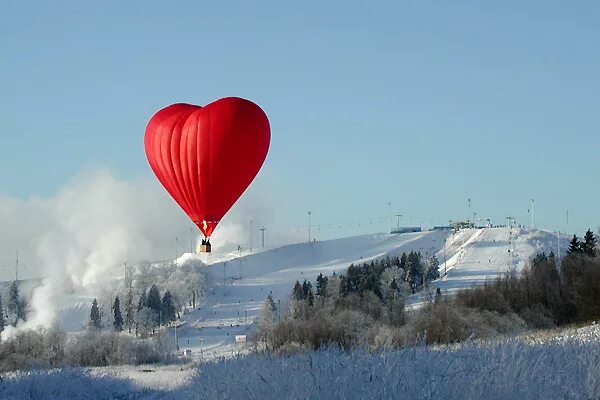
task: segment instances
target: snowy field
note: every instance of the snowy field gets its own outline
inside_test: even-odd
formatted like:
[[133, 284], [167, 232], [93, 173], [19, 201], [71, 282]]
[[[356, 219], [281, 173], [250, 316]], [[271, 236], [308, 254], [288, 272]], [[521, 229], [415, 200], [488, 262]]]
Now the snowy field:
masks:
[[556, 337], [539, 339], [534, 336], [497, 342], [467, 343], [450, 346], [406, 348], [402, 350], [371, 354], [359, 350], [349, 353], [331, 349], [284, 357], [269, 355], [254, 355], [205, 363], [195, 367], [120, 367], [112, 370], [104, 368], [78, 370], [70, 369], [45, 372], [6, 374], [0, 383], [0, 399], [47, 399], [66, 398], [89, 399], [314, 399], [446, 399], [596, 399], [600, 397], [600, 326], [594, 325], [576, 330], [569, 330]]

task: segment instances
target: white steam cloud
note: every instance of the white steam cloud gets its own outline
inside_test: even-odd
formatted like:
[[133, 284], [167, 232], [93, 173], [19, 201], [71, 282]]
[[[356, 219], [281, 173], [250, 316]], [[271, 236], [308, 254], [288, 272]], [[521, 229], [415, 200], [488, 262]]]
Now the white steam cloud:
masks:
[[[175, 254], [175, 238], [178, 237], [178, 255], [190, 250], [190, 234], [197, 242], [200, 234], [184, 214], [155, 180], [129, 182], [118, 179], [106, 170], [95, 169], [83, 171], [51, 198], [33, 198], [22, 200], [0, 196], [0, 265], [3, 279], [15, 279], [7, 273], [14, 262], [14, 249], [19, 248], [25, 277], [43, 277], [43, 283], [34, 290], [29, 304], [28, 321], [19, 325], [18, 330], [50, 325], [56, 320], [58, 307], [68, 293], [96, 295], [100, 289], [121, 275], [123, 262], [172, 259]], [[218, 227], [213, 237], [213, 248], [217, 253], [235, 249], [248, 242], [248, 223], [250, 219], [267, 224], [268, 206], [258, 199], [256, 192], [250, 189]], [[13, 332], [9, 329], [3, 335], [9, 335]]]

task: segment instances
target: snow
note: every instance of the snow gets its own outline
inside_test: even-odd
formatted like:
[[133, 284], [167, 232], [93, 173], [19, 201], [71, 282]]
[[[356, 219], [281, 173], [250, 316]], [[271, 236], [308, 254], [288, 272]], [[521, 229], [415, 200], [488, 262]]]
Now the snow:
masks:
[[260, 354], [205, 363], [196, 368], [167, 366], [147, 367], [152, 371], [144, 372], [142, 367], [128, 367], [109, 369], [71, 369], [5, 374], [0, 382], [0, 399], [43, 399], [66, 398], [91, 399], [137, 399], [142, 398], [165, 399], [218, 399], [222, 398], [273, 399], [370, 399], [393, 398], [428, 399], [434, 398], [453, 399], [592, 399], [600, 397], [600, 325], [594, 325], [578, 330], [570, 330], [551, 339], [537, 341], [525, 338], [444, 346], [416, 347], [379, 353], [370, 353], [360, 350], [343, 352], [333, 348], [289, 356], [277, 356], [270, 354]]
[[[205, 255], [203, 261], [208, 265], [207, 276], [208, 291], [201, 308], [186, 316], [180, 335], [180, 346], [193, 350], [193, 358], [202, 360], [248, 352], [247, 345], [235, 344], [235, 335], [252, 333], [254, 327], [253, 323], [259, 315], [265, 299], [270, 292], [274, 299], [283, 309], [287, 309], [293, 284], [298, 279], [301, 283], [305, 278], [314, 282], [318, 274], [343, 273], [351, 263], [359, 263], [387, 255], [400, 255], [404, 252], [419, 251], [426, 257], [434, 253], [440, 261], [442, 274], [446, 271], [446, 275], [433, 283], [433, 287], [439, 287], [443, 293], [452, 293], [459, 289], [482, 283], [514, 268], [519, 272], [536, 252], [556, 250], [556, 235], [546, 231], [503, 227], [499, 228], [465, 229], [454, 233], [450, 231], [431, 231], [403, 234], [383, 234], [365, 235], [319, 242], [295, 244], [263, 251], [219, 262], [210, 262], [212, 255]], [[424, 292], [410, 297], [406, 302], [409, 309], [422, 305]], [[561, 244], [562, 253], [567, 250], [568, 238], [563, 237]], [[514, 257], [508, 257], [508, 251], [514, 247]]]
[[[318, 274], [342, 273], [351, 263], [359, 263], [387, 255], [396, 255], [413, 250], [429, 255], [435, 253], [441, 263], [441, 272], [447, 274], [433, 284], [447, 293], [492, 279], [512, 268], [518, 271], [539, 251], [556, 252], [556, 235], [545, 231], [520, 228], [464, 229], [454, 234], [450, 231], [430, 231], [396, 235], [384, 234], [366, 235], [320, 242], [295, 244], [248, 254], [206, 255], [183, 254], [177, 264], [201, 261], [206, 264], [207, 287], [201, 308], [185, 315], [178, 332], [181, 351], [192, 350], [187, 365], [129, 366], [12, 373], [0, 377], [0, 398], [90, 398], [333, 398], [469, 398], [594, 398], [600, 396], [600, 326], [596, 325], [566, 332], [534, 334], [507, 341], [467, 343], [451, 346], [418, 347], [370, 355], [359, 350], [346, 354], [333, 349], [285, 357], [256, 354], [240, 357], [251, 352], [251, 343], [235, 343], [235, 335], [251, 335], [264, 300], [269, 293], [285, 309], [288, 303], [292, 285], [297, 280], [314, 280]], [[76, 330], [85, 323], [89, 312], [90, 297], [70, 294], [60, 306], [63, 326]], [[407, 301], [411, 307], [418, 307], [423, 300], [423, 294], [415, 294]], [[568, 237], [561, 240], [562, 253], [567, 249]], [[174, 338], [175, 330], [169, 327], [167, 334]], [[507, 251], [514, 248], [514, 257]]]
[[[534, 229], [501, 227], [497, 228], [465, 229], [454, 233], [450, 231], [430, 231], [402, 234], [372, 234], [325, 241], [295, 244], [248, 253], [206, 254], [182, 254], [177, 261], [177, 266], [201, 262], [206, 265], [207, 281], [203, 301], [199, 309], [185, 315], [178, 333], [181, 351], [188, 349], [192, 350], [191, 358], [197, 361], [248, 353], [250, 344], [235, 343], [235, 335], [251, 336], [264, 301], [269, 293], [284, 310], [288, 307], [291, 290], [295, 281], [307, 279], [314, 282], [318, 274], [342, 273], [352, 263], [359, 263], [387, 255], [400, 255], [404, 252], [420, 251], [425, 257], [435, 253], [441, 264], [440, 271], [447, 274], [433, 283], [433, 287], [439, 287], [443, 293], [448, 293], [495, 278], [512, 267], [519, 271], [533, 255], [540, 251], [556, 251], [556, 234]], [[77, 331], [87, 323], [92, 297], [78, 294], [71, 294], [60, 304], [59, 316], [62, 327], [71, 333]], [[419, 293], [406, 300], [409, 308], [419, 307], [423, 303], [424, 293]], [[561, 251], [566, 252], [569, 238], [561, 237]], [[171, 328], [166, 332], [175, 339], [175, 330]], [[514, 258], [509, 256], [509, 252], [514, 246]]]
[[[351, 263], [359, 263], [387, 255], [399, 255], [403, 252], [420, 251], [425, 257], [435, 253], [440, 262], [441, 278], [433, 283], [433, 287], [439, 287], [443, 293], [452, 293], [459, 289], [482, 283], [514, 268], [519, 271], [533, 255], [540, 251], [556, 251], [556, 235], [550, 232], [533, 229], [503, 227], [499, 228], [465, 229], [458, 231], [430, 231], [402, 234], [377, 234], [357, 236], [333, 240], [301, 243], [247, 253], [201, 254], [184, 253], [177, 260], [177, 266], [194, 263], [206, 266], [206, 288], [200, 308], [186, 315], [178, 332], [181, 350], [190, 349], [192, 360], [208, 360], [217, 357], [248, 353], [250, 344], [235, 343], [235, 335], [251, 335], [265, 299], [270, 292], [280, 308], [287, 309], [294, 281], [307, 279], [314, 282], [318, 274], [343, 273]], [[74, 293], [66, 295], [57, 305], [60, 324], [67, 332], [76, 332], [86, 325], [93, 296]], [[412, 308], [419, 307], [423, 302], [425, 294], [419, 293], [407, 299], [407, 307]], [[567, 250], [569, 237], [562, 237], [561, 244], [562, 253]], [[175, 339], [175, 332], [172, 328], [167, 333]], [[514, 248], [514, 257], [509, 257], [509, 250]], [[29, 290], [35, 285], [27, 284]]]

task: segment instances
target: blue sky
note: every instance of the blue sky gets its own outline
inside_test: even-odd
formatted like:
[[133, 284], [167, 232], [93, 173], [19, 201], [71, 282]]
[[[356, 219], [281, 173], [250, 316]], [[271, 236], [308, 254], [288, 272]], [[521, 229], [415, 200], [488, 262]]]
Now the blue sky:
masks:
[[132, 180], [152, 177], [141, 146], [145, 124], [156, 110], [176, 101], [203, 105], [221, 97], [233, 95], [252, 99], [266, 111], [272, 125], [272, 142], [268, 159], [255, 186], [278, 206], [273, 211], [279, 224], [303, 224], [310, 208], [314, 224], [387, 215], [390, 200], [394, 212], [430, 218], [436, 223], [467, 216], [467, 198], [472, 198], [472, 210], [499, 221], [509, 213], [525, 219], [530, 198], [536, 198], [536, 219], [545, 226], [565, 228], [565, 209], [570, 209], [571, 232], [600, 225], [599, 149], [600, 137], [600, 2], [577, 2], [385, 1], [377, 2], [230, 2], [9, 2], [0, 16], [0, 193], [11, 197], [51, 196], [83, 168], [93, 165], [105, 166], [122, 179]]

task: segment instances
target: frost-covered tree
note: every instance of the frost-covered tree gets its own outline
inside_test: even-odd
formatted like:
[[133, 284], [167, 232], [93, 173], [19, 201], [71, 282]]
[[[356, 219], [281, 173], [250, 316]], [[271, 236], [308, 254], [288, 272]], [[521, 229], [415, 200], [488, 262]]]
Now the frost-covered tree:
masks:
[[144, 307], [136, 313], [136, 323], [139, 329], [140, 334], [143, 338], [147, 337], [150, 332], [154, 333], [154, 330], [157, 326], [158, 314], [153, 310], [148, 307]]
[[275, 311], [276, 313], [277, 308], [271, 294], [269, 294], [263, 305], [261, 313], [261, 326], [272, 325], [274, 321]]
[[125, 306], [125, 318], [124, 322], [126, 327], [127, 327], [129, 333], [131, 333], [131, 329], [135, 321], [134, 319], [135, 313], [134, 315], [134, 310], [133, 301], [134, 303], [133, 294], [133, 289], [130, 287], [127, 293], [127, 296]]
[[401, 257], [399, 267], [404, 270], [406, 271], [407, 267], [407, 261], [408, 257], [406, 253], [404, 251]]
[[20, 298], [19, 291], [19, 285], [18, 281], [13, 281], [9, 288], [9, 295], [7, 307], [8, 314], [14, 315], [13, 324], [15, 327], [19, 320], [26, 320], [26, 313], [25, 311], [26, 305], [24, 300]]
[[434, 281], [440, 277], [439, 266], [439, 261], [435, 255], [430, 258], [425, 278], [425, 281], [428, 282]]
[[139, 311], [143, 308], [147, 306], [147, 298], [145, 290], [142, 290], [141, 293], [140, 297], [138, 301], [137, 311]]
[[118, 296], [116, 296], [113, 306], [114, 319], [113, 324], [114, 330], [117, 332], [121, 332], [123, 329], [123, 320], [120, 308], [120, 301]]
[[304, 294], [303, 288], [299, 281], [296, 281], [293, 288], [292, 295], [293, 299], [297, 301], [303, 300], [305, 299]]
[[100, 313], [97, 301], [94, 297], [92, 304], [90, 315], [89, 327], [93, 329], [97, 329], [99, 330], [102, 328], [101, 319]]

